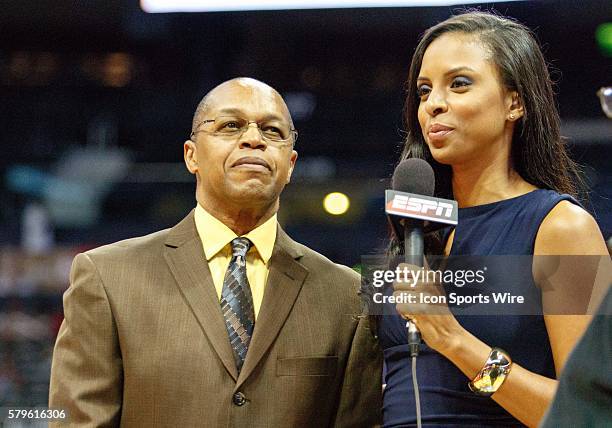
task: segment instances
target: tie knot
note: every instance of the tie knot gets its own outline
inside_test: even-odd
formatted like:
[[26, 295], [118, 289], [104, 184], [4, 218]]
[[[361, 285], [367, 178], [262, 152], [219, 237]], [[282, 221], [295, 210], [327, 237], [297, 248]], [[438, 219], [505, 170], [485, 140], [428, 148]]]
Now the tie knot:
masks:
[[247, 253], [250, 248], [252, 244], [248, 238], [243, 237], [239, 237], [231, 240], [232, 252], [232, 257], [240, 257], [245, 258]]

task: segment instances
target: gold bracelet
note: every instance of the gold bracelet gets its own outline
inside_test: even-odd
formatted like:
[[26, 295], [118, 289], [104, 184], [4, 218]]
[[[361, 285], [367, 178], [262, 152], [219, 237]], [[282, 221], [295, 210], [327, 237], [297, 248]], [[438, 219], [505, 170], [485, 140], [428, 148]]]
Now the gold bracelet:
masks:
[[468, 383], [470, 390], [478, 395], [489, 397], [497, 391], [502, 385], [511, 369], [512, 361], [508, 354], [503, 350], [499, 348], [492, 348], [488, 358], [484, 366], [475, 377], [472, 381]]

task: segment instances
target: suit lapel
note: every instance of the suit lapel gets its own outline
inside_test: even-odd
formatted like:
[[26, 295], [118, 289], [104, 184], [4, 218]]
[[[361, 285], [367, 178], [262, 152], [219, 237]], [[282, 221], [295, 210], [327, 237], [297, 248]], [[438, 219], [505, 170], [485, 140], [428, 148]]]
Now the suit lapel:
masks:
[[277, 230], [277, 236], [272, 256], [270, 260], [270, 269], [262, 303], [246, 358], [235, 388], [239, 388], [244, 381], [252, 372], [278, 335], [292, 309], [301, 289], [303, 283], [308, 274], [308, 270], [296, 260], [303, 256], [296, 243], [290, 239], [279, 226]]
[[201, 242], [196, 232], [193, 210], [189, 215], [173, 228], [170, 231], [166, 240], [164, 256], [177, 283], [181, 293], [229, 374], [236, 380], [238, 376], [234, 359], [218, 298], [207, 262], [204, 256]]

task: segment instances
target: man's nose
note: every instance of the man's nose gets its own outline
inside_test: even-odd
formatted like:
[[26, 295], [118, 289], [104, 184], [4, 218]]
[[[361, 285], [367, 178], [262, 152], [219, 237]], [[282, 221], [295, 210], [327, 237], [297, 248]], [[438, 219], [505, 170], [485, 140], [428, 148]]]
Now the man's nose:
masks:
[[267, 142], [263, 138], [259, 127], [257, 123], [253, 122], [249, 122], [246, 126], [246, 128], [240, 138], [240, 148], [264, 149], [264, 151], [267, 146]]

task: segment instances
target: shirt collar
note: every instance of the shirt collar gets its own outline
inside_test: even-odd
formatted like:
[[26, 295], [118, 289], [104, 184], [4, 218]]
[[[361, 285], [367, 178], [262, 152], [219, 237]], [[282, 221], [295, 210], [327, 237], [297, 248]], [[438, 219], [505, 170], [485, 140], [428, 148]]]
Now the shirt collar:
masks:
[[[235, 238], [238, 237], [233, 231], [222, 222], [206, 211], [201, 205], [197, 204], [195, 211], [195, 218], [196, 228], [202, 242], [205, 255], [208, 262], [213, 257]], [[263, 261], [267, 263], [271, 256], [275, 242], [277, 229], [277, 215], [275, 214], [270, 218], [259, 226], [243, 236], [249, 239], [253, 244]]]

